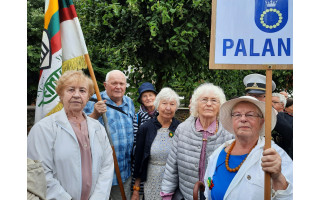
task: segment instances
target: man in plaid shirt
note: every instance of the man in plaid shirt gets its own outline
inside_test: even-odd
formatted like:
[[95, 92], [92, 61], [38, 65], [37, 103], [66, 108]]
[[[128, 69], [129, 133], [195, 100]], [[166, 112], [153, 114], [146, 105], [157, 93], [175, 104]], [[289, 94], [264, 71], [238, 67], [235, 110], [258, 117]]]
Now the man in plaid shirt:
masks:
[[[103, 100], [96, 103], [92, 101], [89, 101], [84, 109], [84, 112], [91, 117], [100, 121], [100, 123], [104, 124], [101, 115], [102, 113], [106, 112], [109, 128], [114, 146], [122, 180], [127, 199], [131, 199], [130, 183], [131, 181], [131, 157], [133, 142], [133, 119], [135, 114], [135, 110], [133, 102], [130, 97], [124, 96], [126, 89], [126, 77], [120, 70], [114, 70], [107, 73], [105, 82], [104, 83], [105, 90], [100, 93]], [[114, 173], [113, 180], [113, 184], [110, 195], [113, 200], [121, 199], [120, 187], [119, 186], [116, 175]], [[97, 99], [96, 95], [94, 94], [91, 99]], [[107, 111], [106, 103], [110, 105]]]

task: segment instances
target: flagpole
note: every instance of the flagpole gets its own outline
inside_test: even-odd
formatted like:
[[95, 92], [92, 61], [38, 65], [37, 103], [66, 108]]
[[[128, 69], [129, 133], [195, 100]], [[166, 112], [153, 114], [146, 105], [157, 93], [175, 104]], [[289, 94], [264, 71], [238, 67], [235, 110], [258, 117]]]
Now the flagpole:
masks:
[[[272, 114], [272, 68], [273, 67], [269, 66], [269, 69], [266, 70], [266, 90], [265, 109], [265, 144], [264, 148], [265, 150], [269, 148], [271, 148], [271, 124], [272, 118], [271, 120]], [[264, 195], [264, 200], [270, 200], [271, 198], [271, 178], [270, 173], [265, 172], [265, 176]]]
[[[122, 198], [122, 200], [126, 200], [126, 198], [122, 181], [118, 164], [116, 155], [109, 128], [106, 113], [103, 113], [102, 115], [105, 127], [110, 144], [113, 151], [114, 166], [117, 178], [119, 185]], [[102, 100], [100, 93], [95, 76], [92, 65], [91, 64], [90, 58], [88, 54], [86, 54], [84, 55], [86, 63], [88, 67], [89, 72], [92, 80], [94, 84], [94, 87], [98, 102]]]

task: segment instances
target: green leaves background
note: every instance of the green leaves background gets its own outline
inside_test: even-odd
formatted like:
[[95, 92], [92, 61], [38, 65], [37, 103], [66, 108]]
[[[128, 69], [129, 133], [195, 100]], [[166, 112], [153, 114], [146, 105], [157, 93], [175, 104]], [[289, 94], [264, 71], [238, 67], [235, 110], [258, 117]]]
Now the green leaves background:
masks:
[[[77, 12], [81, 25], [91, 60], [100, 89], [104, 90], [102, 83], [107, 72], [113, 69], [117, 69], [127, 72], [129, 86], [126, 93], [136, 101], [138, 94], [137, 90], [140, 84], [146, 81], [153, 82], [158, 91], [163, 87], [171, 87], [181, 95], [186, 97], [182, 103], [188, 104], [189, 98], [195, 87], [204, 82], [210, 82], [223, 88], [228, 99], [235, 96], [240, 96], [244, 94], [244, 86], [242, 82], [244, 76], [251, 73], [258, 73], [265, 74], [265, 71], [237, 70], [208, 70], [210, 38], [211, 14], [211, 0], [169, 0], [165, 1], [143, 0], [113, 0], [109, 1], [95, 0], [74, 0]], [[44, 2], [37, 0], [28, 1], [28, 105], [36, 98], [36, 93], [39, 71], [40, 47], [43, 23], [43, 12]], [[273, 79], [277, 85], [277, 91], [286, 90], [291, 94], [293, 90], [293, 71], [273, 70]]]

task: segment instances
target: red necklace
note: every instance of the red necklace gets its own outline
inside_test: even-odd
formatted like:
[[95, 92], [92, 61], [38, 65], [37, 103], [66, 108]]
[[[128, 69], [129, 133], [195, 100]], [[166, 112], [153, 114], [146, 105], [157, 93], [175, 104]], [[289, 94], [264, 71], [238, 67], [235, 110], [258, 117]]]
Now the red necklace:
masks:
[[234, 141], [231, 145], [230, 149], [228, 151], [226, 156], [225, 163], [226, 169], [230, 172], [234, 172], [238, 171], [248, 156], [252, 150], [257, 144], [257, 143], [252, 147], [247, 155], [241, 163], [235, 168], [230, 168], [229, 165], [229, 157], [235, 145], [236, 141]]

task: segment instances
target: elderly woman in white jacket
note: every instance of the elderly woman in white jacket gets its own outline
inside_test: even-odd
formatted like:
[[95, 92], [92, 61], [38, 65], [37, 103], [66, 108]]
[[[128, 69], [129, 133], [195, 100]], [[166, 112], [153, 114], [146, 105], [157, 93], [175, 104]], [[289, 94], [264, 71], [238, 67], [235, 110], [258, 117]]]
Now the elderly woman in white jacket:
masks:
[[104, 128], [98, 121], [86, 116], [82, 110], [93, 93], [93, 82], [81, 71], [68, 71], [61, 76], [57, 83], [56, 90], [64, 107], [61, 111], [44, 118], [34, 125], [29, 134], [28, 139], [28, 148], [27, 153], [29, 158], [41, 161], [44, 169], [47, 185], [47, 199], [72, 200], [108, 200], [112, 182], [114, 169], [114, 165], [111, 148]]
[[[272, 186], [271, 199], [292, 200], [293, 196], [293, 189], [292, 185], [293, 177], [292, 159], [283, 150], [272, 141], [272, 148], [264, 150], [265, 139], [264, 138], [265, 131], [264, 127], [265, 103], [258, 100], [252, 97], [246, 96], [228, 101], [221, 106], [220, 121], [227, 130], [235, 135], [235, 140], [228, 141], [222, 145], [210, 156], [209, 161], [204, 179], [205, 185], [205, 195], [208, 200], [214, 199], [217, 200], [264, 200], [264, 172], [270, 173]], [[275, 109], [272, 109], [272, 128], [274, 128], [276, 121]]]

